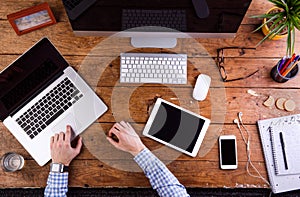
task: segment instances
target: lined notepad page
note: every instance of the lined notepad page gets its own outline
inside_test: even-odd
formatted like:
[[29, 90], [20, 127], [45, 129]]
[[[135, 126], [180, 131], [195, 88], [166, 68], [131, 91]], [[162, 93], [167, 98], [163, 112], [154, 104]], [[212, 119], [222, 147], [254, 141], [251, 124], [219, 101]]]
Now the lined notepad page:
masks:
[[[290, 124], [282, 126], [271, 127], [271, 139], [272, 141], [271, 145], [273, 150], [273, 154], [275, 167], [275, 171], [276, 175], [281, 175], [300, 174], [300, 123], [295, 122], [294, 124]], [[280, 131], [282, 134], [282, 140], [281, 142], [280, 135]], [[284, 154], [285, 151], [285, 156]]]
[[[283, 128], [290, 128], [288, 127], [296, 128], [300, 128], [300, 114], [291, 115], [280, 117], [268, 119], [260, 120], [257, 121], [261, 140], [265, 161], [266, 166], [271, 186], [273, 193], [288, 192], [286, 191], [297, 190], [300, 188], [300, 174], [291, 174], [281, 175], [275, 174], [275, 167], [276, 165], [274, 161], [274, 152], [273, 147], [271, 141], [273, 142], [272, 140], [270, 127], [272, 130], [277, 132]], [[281, 158], [280, 161], [283, 161], [283, 167], [285, 162]], [[299, 152], [294, 156], [298, 156]], [[275, 156], [279, 158], [279, 156]], [[277, 173], [278, 172], [276, 168]]]

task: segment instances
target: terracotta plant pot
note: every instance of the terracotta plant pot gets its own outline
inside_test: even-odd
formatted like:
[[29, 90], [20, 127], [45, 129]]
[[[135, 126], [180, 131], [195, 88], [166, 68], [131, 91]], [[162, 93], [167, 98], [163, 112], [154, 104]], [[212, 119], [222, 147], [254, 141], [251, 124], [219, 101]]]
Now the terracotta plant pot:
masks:
[[[268, 20], [265, 18], [263, 20], [263, 24], [264, 24], [262, 28], [262, 31], [265, 36], [269, 34], [270, 32], [270, 31], [269, 27], [264, 23]], [[273, 40], [277, 40], [287, 37], [288, 34], [287, 33], [285, 34], [279, 35], [281, 34], [273, 35], [269, 36], [269, 39]], [[275, 7], [271, 8], [271, 9], [266, 12], [269, 13], [274, 10], [279, 9], [278, 7]]]

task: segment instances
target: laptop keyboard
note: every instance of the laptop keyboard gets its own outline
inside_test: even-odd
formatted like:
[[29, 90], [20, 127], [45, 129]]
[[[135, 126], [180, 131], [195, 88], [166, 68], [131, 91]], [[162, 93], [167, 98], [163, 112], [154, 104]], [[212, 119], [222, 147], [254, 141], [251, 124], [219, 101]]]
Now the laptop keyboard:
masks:
[[48, 93], [43, 97], [34, 105], [24, 113], [16, 120], [18, 124], [22, 127], [29, 137], [32, 139], [36, 136], [42, 131], [50, 124], [60, 115], [69, 108], [80, 99], [83, 95], [74, 85], [68, 78], [66, 78], [63, 80]]

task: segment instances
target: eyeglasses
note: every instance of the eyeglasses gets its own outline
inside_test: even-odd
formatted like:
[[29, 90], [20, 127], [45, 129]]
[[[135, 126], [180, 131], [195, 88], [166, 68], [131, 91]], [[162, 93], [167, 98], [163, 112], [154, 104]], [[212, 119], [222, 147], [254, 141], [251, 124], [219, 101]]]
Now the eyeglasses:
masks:
[[254, 72], [244, 77], [242, 77], [231, 79], [227, 79], [227, 73], [224, 66], [225, 62], [224, 61], [224, 50], [229, 49], [238, 49], [240, 57], [246, 53], [245, 50], [245, 49], [249, 49], [254, 50], [257, 48], [238, 47], [223, 47], [225, 48], [221, 48], [217, 49], [217, 56], [216, 63], [218, 67], [221, 77], [223, 81], [224, 82], [228, 82], [240, 80], [245, 79], [252, 76], [253, 75], [259, 71], [260, 70], [257, 70]]

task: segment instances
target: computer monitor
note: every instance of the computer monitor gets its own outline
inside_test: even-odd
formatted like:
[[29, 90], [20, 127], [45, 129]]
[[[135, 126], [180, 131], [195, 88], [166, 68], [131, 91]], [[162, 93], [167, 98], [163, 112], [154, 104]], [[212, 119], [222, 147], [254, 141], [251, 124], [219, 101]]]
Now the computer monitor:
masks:
[[[174, 44], [174, 39], [187, 36], [198, 38], [225, 38], [234, 37], [252, 0], [81, 0], [84, 1], [89, 1], [89, 5], [87, 6], [78, 14], [75, 17], [67, 11], [70, 22], [75, 35], [80, 36], [108, 36], [118, 32], [118, 35], [132, 38], [132, 44], [137, 47], [152, 47], [169, 48], [164, 46], [163, 42]], [[67, 10], [65, 1], [68, 0], [63, 0], [64, 4]]]

